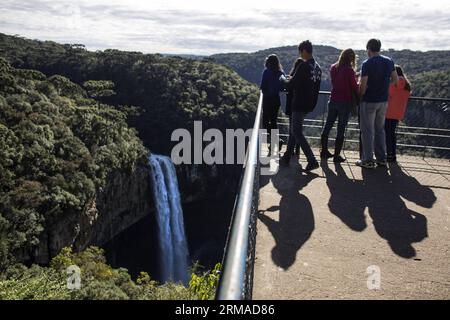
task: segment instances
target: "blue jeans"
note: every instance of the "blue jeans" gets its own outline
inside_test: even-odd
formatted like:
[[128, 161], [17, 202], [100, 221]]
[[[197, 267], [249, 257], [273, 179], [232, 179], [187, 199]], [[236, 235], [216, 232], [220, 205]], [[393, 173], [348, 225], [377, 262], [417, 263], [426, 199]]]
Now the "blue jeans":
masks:
[[352, 107], [350, 102], [331, 102], [331, 100], [328, 104], [328, 113], [326, 123], [322, 133], [322, 137], [328, 139], [329, 134], [337, 118], [338, 121], [337, 130], [336, 145], [342, 145], [344, 140], [345, 134], [345, 130], [350, 116], [351, 108]]
[[384, 126], [385, 122], [385, 117], [387, 109], [387, 102], [374, 103], [362, 102], [359, 109], [360, 115], [360, 123], [362, 146], [362, 161], [373, 161], [373, 156], [374, 152], [377, 161], [386, 161], [386, 142]]
[[308, 163], [312, 163], [316, 161], [315, 157], [307, 140], [303, 133], [303, 123], [306, 113], [304, 112], [292, 111], [290, 119], [290, 124], [289, 128], [290, 132], [288, 142], [286, 154], [288, 158], [292, 155], [295, 145], [299, 144], [301, 148], [307, 159]]

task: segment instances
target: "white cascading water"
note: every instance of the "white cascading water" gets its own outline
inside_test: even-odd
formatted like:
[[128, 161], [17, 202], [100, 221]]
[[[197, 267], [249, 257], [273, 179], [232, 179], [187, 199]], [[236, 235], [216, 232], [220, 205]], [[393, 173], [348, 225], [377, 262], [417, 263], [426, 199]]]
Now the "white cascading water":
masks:
[[161, 282], [171, 281], [180, 282], [187, 284], [189, 280], [188, 273], [188, 250], [184, 227], [184, 222], [176, 173], [174, 165], [169, 157], [152, 154], [149, 159], [153, 174], [152, 173], [153, 186], [159, 233], [160, 260], [161, 272]]

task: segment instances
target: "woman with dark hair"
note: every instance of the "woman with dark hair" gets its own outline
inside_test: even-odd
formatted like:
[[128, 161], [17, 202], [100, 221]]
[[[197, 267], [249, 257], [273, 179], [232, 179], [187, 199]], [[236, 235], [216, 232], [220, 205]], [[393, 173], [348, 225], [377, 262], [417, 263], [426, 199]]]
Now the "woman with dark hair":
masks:
[[396, 64], [395, 68], [398, 75], [398, 83], [390, 85], [389, 92], [388, 106], [386, 114], [385, 127], [386, 140], [387, 162], [396, 162], [396, 130], [399, 120], [403, 120], [406, 110], [408, 100], [411, 94], [411, 84], [404, 73], [402, 68]]
[[264, 129], [268, 130], [269, 144], [269, 150], [272, 150], [270, 143], [271, 139], [271, 129], [277, 129], [277, 118], [279, 110], [281, 104], [280, 99], [280, 92], [282, 89], [282, 85], [280, 78], [284, 73], [277, 55], [271, 54], [265, 59], [265, 68], [263, 72], [260, 88], [263, 94], [263, 99], [262, 106], [263, 110], [262, 121]]
[[[320, 155], [322, 159], [327, 159], [333, 157], [334, 163], [340, 163], [346, 161], [340, 155], [343, 145], [345, 132], [346, 128], [352, 108], [352, 103], [353, 97], [358, 96], [359, 89], [357, 84], [355, 71], [356, 65], [356, 55], [353, 49], [344, 49], [341, 53], [337, 62], [332, 65], [330, 72], [332, 87], [330, 99], [328, 105], [328, 113], [326, 122], [321, 137], [321, 150]], [[328, 151], [328, 136], [337, 118], [338, 122], [337, 129], [337, 135], [335, 143], [334, 155]]]

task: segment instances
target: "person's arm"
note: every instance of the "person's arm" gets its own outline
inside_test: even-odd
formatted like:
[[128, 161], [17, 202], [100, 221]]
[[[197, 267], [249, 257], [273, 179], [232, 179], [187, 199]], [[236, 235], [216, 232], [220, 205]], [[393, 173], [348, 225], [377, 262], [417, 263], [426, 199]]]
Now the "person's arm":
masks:
[[359, 92], [361, 100], [364, 96], [367, 89], [368, 77], [368, 71], [366, 63], [363, 63], [361, 69], [361, 78], [359, 86]]
[[398, 75], [396, 71], [395, 65], [392, 59], [389, 60], [391, 72], [390, 80], [390, 84], [392, 85], [396, 85], [398, 82]]
[[267, 92], [268, 82], [268, 78], [267, 69], [263, 71], [260, 87], [261, 91], [265, 92], [266, 90]]
[[398, 83], [398, 75], [395, 69], [391, 72], [391, 75], [390, 84], [395, 85]]
[[367, 86], [368, 76], [362, 76], [361, 79], [360, 86], [359, 84], [359, 89], [360, 97], [362, 98], [364, 95], [367, 89]]
[[280, 82], [280, 91], [282, 91], [282, 92], [287, 90], [287, 88], [286, 84], [288, 80], [287, 81], [286, 75], [284, 71], [281, 71], [279, 78], [278, 78]]
[[304, 63], [300, 62], [291, 78], [289, 79], [288, 84], [289, 88], [292, 88], [298, 86], [303, 79], [301, 78], [304, 78], [304, 67], [307, 65]]
[[359, 88], [358, 84], [356, 80], [356, 75], [353, 69], [352, 69], [350, 73], [350, 78], [351, 90], [357, 94], [358, 96], [359, 92]]

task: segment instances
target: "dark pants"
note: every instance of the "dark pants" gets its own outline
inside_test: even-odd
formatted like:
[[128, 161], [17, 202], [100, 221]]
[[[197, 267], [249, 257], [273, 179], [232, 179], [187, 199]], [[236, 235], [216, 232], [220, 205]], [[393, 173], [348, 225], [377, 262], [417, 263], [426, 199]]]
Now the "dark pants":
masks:
[[323, 130], [322, 135], [323, 139], [328, 139], [329, 134], [337, 118], [338, 121], [336, 142], [335, 145], [343, 146], [342, 145], [344, 141], [346, 128], [350, 116], [351, 108], [351, 102], [328, 102], [328, 113], [326, 123]]
[[263, 102], [262, 109], [263, 107], [262, 124], [264, 129], [268, 130], [269, 136], [270, 134], [270, 130], [272, 129], [276, 129], [277, 127], [277, 119], [280, 106], [281, 105], [279, 96], [275, 97], [265, 97], [263, 98]]
[[386, 119], [385, 122], [386, 145], [386, 149], [388, 157], [395, 157], [396, 155], [396, 147], [397, 143], [396, 134], [396, 129], [399, 121], [394, 119]]
[[306, 113], [302, 112], [293, 111], [290, 120], [290, 124], [289, 128], [290, 132], [289, 136], [287, 149], [286, 154], [289, 160], [294, 150], [296, 144], [299, 144], [301, 148], [307, 159], [308, 163], [311, 163], [316, 161], [315, 157], [307, 140], [303, 133], [303, 123]]

